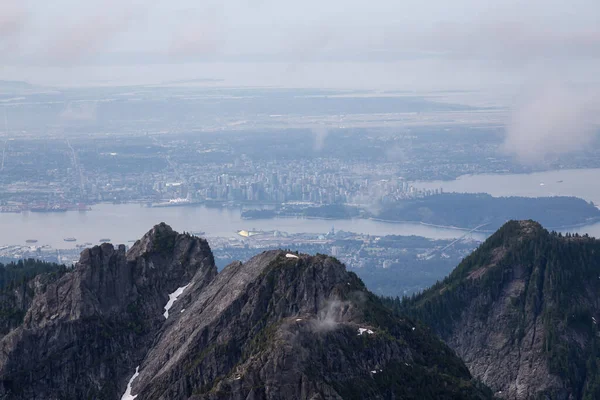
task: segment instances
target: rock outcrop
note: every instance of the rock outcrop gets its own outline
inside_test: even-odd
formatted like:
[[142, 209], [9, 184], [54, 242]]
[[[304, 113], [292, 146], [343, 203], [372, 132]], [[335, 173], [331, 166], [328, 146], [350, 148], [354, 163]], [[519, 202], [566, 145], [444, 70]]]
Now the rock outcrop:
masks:
[[264, 252], [245, 263], [233, 263], [217, 274], [212, 254], [205, 240], [178, 234], [163, 224], [155, 227], [129, 250], [106, 245], [84, 251], [76, 269], [52, 280], [41, 274], [30, 283], [33, 293], [23, 322], [0, 339], [0, 399], [116, 399], [125, 398], [178, 400], [182, 399], [489, 399], [491, 394], [473, 381], [464, 363], [441, 341], [411, 319], [394, 317], [376, 296], [367, 291], [361, 280], [335, 259], [322, 255], [310, 256], [281, 251]]
[[225, 268], [206, 288], [198, 291], [193, 283], [173, 308], [173, 319], [169, 318], [157, 341], [139, 367], [140, 374], [132, 383], [132, 393], [144, 399], [320, 399], [463, 398], [486, 398], [486, 394], [474, 386], [464, 365], [447, 347], [410, 320], [393, 318], [374, 295], [368, 292], [360, 280], [335, 259], [325, 256], [298, 255], [281, 251], [270, 251], [259, 255], [244, 263], [234, 263]]
[[151, 230], [126, 253], [124, 245], [114, 249], [109, 243], [84, 250], [78, 263], [73, 270], [53, 280], [42, 274], [28, 284], [32, 298], [21, 325], [11, 331], [0, 340], [0, 398], [55, 399], [118, 399], [125, 389], [124, 377], [142, 360], [164, 322], [163, 309], [170, 293], [191, 280], [199, 287], [208, 284], [217, 274], [212, 254], [206, 240], [175, 233], [162, 223]]
[[424, 321], [450, 345], [465, 362], [474, 376], [479, 378], [501, 398], [521, 400], [528, 399], [600, 399], [600, 343], [597, 323], [600, 319], [600, 241], [588, 237], [566, 236], [550, 233], [533, 221], [511, 221], [492, 236], [456, 268], [448, 278], [412, 299], [404, 302], [402, 311]]

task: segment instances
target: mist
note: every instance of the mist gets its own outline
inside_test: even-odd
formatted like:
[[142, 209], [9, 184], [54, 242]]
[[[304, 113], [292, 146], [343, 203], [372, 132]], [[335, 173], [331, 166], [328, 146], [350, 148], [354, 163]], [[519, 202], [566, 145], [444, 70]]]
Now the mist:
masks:
[[328, 332], [336, 329], [338, 323], [345, 312], [351, 305], [351, 303], [334, 299], [329, 299], [319, 313], [316, 320], [313, 320], [311, 328], [315, 332]]
[[89, 122], [96, 121], [97, 117], [97, 102], [78, 102], [76, 103], [69, 103], [65, 108], [60, 114], [61, 120], [74, 122], [77, 121], [81, 122], [85, 121]]
[[553, 83], [535, 88], [529, 91], [514, 108], [506, 129], [506, 135], [502, 148], [506, 152], [516, 157], [519, 162], [527, 164], [534, 164], [542, 162], [548, 158], [581, 151], [597, 137], [597, 116], [600, 111], [600, 104], [598, 97], [583, 89], [565, 85]]
[[320, 152], [324, 149], [325, 143], [325, 141], [328, 135], [328, 129], [324, 126], [320, 126], [312, 129], [312, 133], [314, 134], [314, 145], [313, 147], [315, 152]]
[[[211, 77], [224, 78], [233, 84], [374, 89], [387, 88], [460, 88], [498, 84], [528, 82], [531, 76], [550, 69], [557, 70], [568, 78], [595, 80], [600, 34], [597, 24], [598, 3], [591, 0], [576, 0], [568, 7], [558, 1], [503, 2], [492, 7], [473, 0], [461, 0], [451, 6], [439, 0], [411, 1], [402, 6], [390, 0], [377, 0], [368, 4], [357, 0], [321, 2], [309, 0], [301, 5], [264, 0], [250, 4], [236, 0], [229, 2], [208, 1], [200, 3], [184, 0], [173, 2], [130, 0], [90, 1], [58, 0], [54, 2], [5, 0], [0, 3], [0, 48], [14, 49], [6, 56], [5, 79], [77, 82], [82, 85], [92, 81], [118, 78], [133, 83], [159, 81], [196, 78], [189, 71], [210, 70]], [[51, 70], [30, 69], [41, 65], [68, 68]], [[135, 66], [130, 76], [123, 76], [122, 67]], [[184, 64], [193, 62], [201, 64], [192, 68]], [[571, 8], [587, 12], [571, 12]]]
[[25, 28], [28, 15], [26, 10], [23, 5], [19, 0], [3, 0], [0, 4], [0, 48], [16, 46], [18, 42], [17, 38]]

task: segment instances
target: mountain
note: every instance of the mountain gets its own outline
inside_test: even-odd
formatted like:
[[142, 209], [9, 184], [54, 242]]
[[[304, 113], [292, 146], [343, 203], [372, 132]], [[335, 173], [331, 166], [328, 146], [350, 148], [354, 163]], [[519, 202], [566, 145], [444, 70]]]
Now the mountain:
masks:
[[490, 399], [492, 393], [472, 378], [463, 362], [426, 328], [410, 319], [393, 316], [377, 297], [367, 291], [361, 280], [335, 259], [322, 255], [311, 256], [282, 251], [263, 252], [245, 263], [234, 262], [217, 274], [213, 256], [206, 240], [185, 234], [178, 234], [163, 224], [156, 226], [129, 250], [107, 244], [83, 251], [79, 262], [72, 271], [38, 275], [24, 285], [29, 301], [24, 303], [24, 318], [0, 337], [0, 398], [11, 399], [400, 399]]
[[[18, 303], [26, 306], [19, 310], [23, 316], [20, 325], [0, 335], [0, 399], [116, 399], [124, 389], [123, 377], [130, 373], [133, 364], [144, 356], [152, 344], [156, 333], [164, 325], [163, 309], [168, 300], [168, 295], [193, 277], [198, 288], [212, 280], [217, 273], [211, 251], [206, 241], [186, 235], [179, 235], [163, 224], [150, 231], [126, 253], [124, 245], [116, 248], [108, 243], [83, 251], [79, 262], [73, 271], [37, 276], [25, 285], [24, 296], [29, 300]], [[4, 313], [0, 317], [1, 325], [15, 326], [4, 323]]]
[[586, 236], [551, 234], [534, 221], [512, 221], [507, 223], [461, 263], [447, 278], [423, 293], [403, 302], [400, 309], [428, 324], [466, 363], [472, 374], [492, 389], [498, 397], [509, 399], [600, 399], [600, 333], [597, 323], [600, 319], [600, 241]]

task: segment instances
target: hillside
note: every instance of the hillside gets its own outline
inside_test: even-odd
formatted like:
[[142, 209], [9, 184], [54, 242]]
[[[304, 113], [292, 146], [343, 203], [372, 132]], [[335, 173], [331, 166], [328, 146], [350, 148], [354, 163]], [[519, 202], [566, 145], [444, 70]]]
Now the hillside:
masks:
[[163, 399], [491, 399], [490, 391], [473, 381], [464, 363], [437, 338], [411, 319], [394, 317], [357, 277], [335, 259], [321, 255], [311, 256], [281, 251], [263, 252], [245, 263], [232, 263], [218, 274], [208, 243], [200, 238], [175, 232], [163, 224], [156, 226], [128, 251], [105, 244], [84, 251], [75, 269], [59, 275], [38, 275], [26, 284], [32, 299], [27, 304], [22, 322], [0, 337], [0, 398], [13, 399]]
[[591, 203], [579, 198], [562, 196], [533, 198], [523, 197], [493, 197], [487, 194], [451, 193], [445, 193], [436, 195], [394, 202], [382, 206], [376, 217], [381, 219], [393, 221], [410, 221], [465, 228], [473, 228], [486, 223], [484, 230], [496, 231], [508, 220], [533, 219], [546, 226], [555, 228], [590, 223], [600, 219], [600, 210]]
[[600, 333], [596, 322], [600, 320], [599, 304], [600, 292], [600, 241], [592, 238], [550, 233], [533, 221], [511, 221], [506, 224], [460, 264], [448, 278], [421, 294], [403, 302], [399, 309], [425, 322], [451, 346], [466, 363], [473, 375], [479, 378], [500, 397], [510, 399], [600, 399]]

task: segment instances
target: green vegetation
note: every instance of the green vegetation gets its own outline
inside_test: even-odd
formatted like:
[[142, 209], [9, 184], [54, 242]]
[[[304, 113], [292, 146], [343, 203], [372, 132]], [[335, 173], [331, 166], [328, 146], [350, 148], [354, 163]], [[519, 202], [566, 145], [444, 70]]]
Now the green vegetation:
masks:
[[0, 291], [3, 291], [7, 289], [13, 289], [22, 285], [34, 277], [40, 274], [46, 273], [63, 274], [66, 270], [66, 266], [33, 259], [29, 259], [25, 260], [21, 260], [7, 264], [0, 264]]
[[[26, 308], [23, 308], [23, 303], [27, 304], [27, 299], [33, 297], [33, 289], [27, 283], [36, 276], [42, 274], [49, 274], [50, 279], [56, 279], [63, 275], [67, 270], [66, 266], [46, 262], [32, 259], [28, 259], [6, 264], [0, 264], [0, 334], [5, 334], [15, 327], [22, 323], [26, 313]], [[17, 297], [21, 297], [24, 301], [17, 301]], [[20, 296], [16, 296], [15, 292], [19, 292]]]
[[163, 222], [155, 227], [155, 235], [153, 239], [153, 248], [156, 252], [163, 253], [170, 253], [174, 250], [178, 233], [174, 231]]
[[558, 227], [574, 225], [600, 219], [600, 211], [593, 204], [577, 197], [550, 197], [536, 198], [514, 197], [502, 197], [496, 198], [486, 194], [474, 194], [447, 193], [411, 200], [404, 200], [385, 205], [376, 216], [382, 219], [398, 221], [411, 221], [467, 228], [474, 228], [485, 223], [489, 224], [484, 228], [489, 230], [497, 229], [509, 220], [533, 219], [548, 227]]
[[395, 362], [386, 364], [384, 369], [377, 373], [360, 379], [354, 379], [343, 382], [335, 382], [334, 387], [342, 398], [350, 400], [359, 400], [374, 394], [380, 393], [384, 394], [384, 398], [413, 399], [417, 400], [440, 399], [485, 399], [492, 398], [492, 392], [483, 385], [474, 380], [462, 380], [454, 376], [438, 372], [435, 368], [429, 368], [416, 364]]
[[448, 337], [460, 321], [461, 315], [467, 307], [482, 321], [487, 320], [489, 310], [496, 301], [506, 294], [507, 284], [517, 279], [523, 282], [525, 288], [511, 299], [512, 314], [507, 328], [512, 331], [512, 340], [517, 342], [523, 339], [525, 320], [540, 319], [543, 324], [544, 350], [550, 371], [565, 380], [576, 398], [590, 399], [597, 398], [600, 391], [600, 332], [596, 324], [596, 311], [597, 296], [600, 291], [600, 240], [577, 235], [550, 233], [533, 221], [522, 222], [512, 221], [506, 224], [476, 251], [468, 257], [445, 279], [421, 294], [403, 299], [384, 299], [383, 302], [397, 313], [406, 313], [425, 322], [443, 337]]

